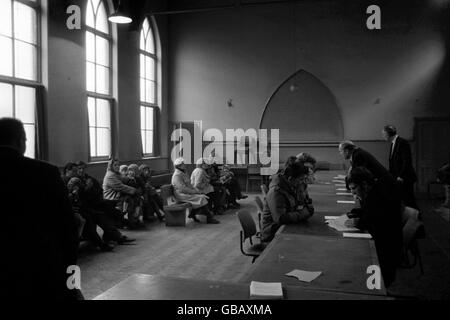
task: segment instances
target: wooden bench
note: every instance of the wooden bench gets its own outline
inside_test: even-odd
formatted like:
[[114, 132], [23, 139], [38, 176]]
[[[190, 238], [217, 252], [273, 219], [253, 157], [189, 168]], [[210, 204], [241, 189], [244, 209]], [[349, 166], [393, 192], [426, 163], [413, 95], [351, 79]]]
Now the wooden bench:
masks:
[[175, 226], [186, 227], [186, 217], [189, 216], [193, 208], [191, 204], [185, 203], [181, 203], [176, 200], [174, 194], [173, 185], [163, 185], [161, 188], [161, 196], [164, 202], [164, 210], [166, 214], [166, 226], [171, 227], [177, 227]]

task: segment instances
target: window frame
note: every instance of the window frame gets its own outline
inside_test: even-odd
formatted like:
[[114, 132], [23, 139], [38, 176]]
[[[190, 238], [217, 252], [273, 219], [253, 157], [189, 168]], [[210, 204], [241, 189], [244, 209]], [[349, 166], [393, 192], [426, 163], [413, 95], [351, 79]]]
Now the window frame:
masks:
[[[29, 0], [11, 0], [11, 37], [5, 36], [12, 40], [12, 46], [11, 51], [12, 57], [12, 76], [0, 75], [0, 83], [8, 84], [12, 86], [12, 100], [13, 114], [15, 113], [16, 107], [16, 86], [32, 88], [35, 90], [35, 110], [34, 108], [35, 117], [34, 158], [37, 159], [43, 159], [43, 149], [42, 140], [44, 127], [44, 123], [41, 123], [43, 109], [42, 100], [38, 98], [44, 89], [42, 82], [42, 67], [43, 69], [42, 59], [42, 1], [40, 0], [33, 1]], [[25, 79], [16, 77], [15, 73], [16, 69], [15, 28], [15, 18], [14, 3], [16, 2], [25, 5], [35, 10], [36, 16], [36, 44], [25, 42], [27, 41], [17, 40], [33, 46], [36, 48], [36, 80]]]
[[[159, 139], [160, 135], [159, 128], [159, 111], [161, 110], [159, 92], [158, 88], [159, 84], [158, 79], [159, 75], [158, 68], [160, 61], [158, 54], [157, 38], [155, 32], [154, 22], [149, 17], [145, 17], [141, 25], [139, 40], [139, 63], [141, 63], [141, 55], [145, 58], [150, 57], [154, 62], [154, 80], [149, 80], [154, 82], [154, 103], [150, 103], [142, 100], [141, 83], [142, 80], [147, 81], [146, 74], [146, 69], [144, 66], [144, 74], [141, 73], [142, 65], [139, 69], [139, 80], [140, 92], [139, 96], [140, 106], [140, 116], [142, 108], [148, 108], [153, 110], [153, 130], [149, 130], [141, 126], [140, 130], [142, 150], [142, 155], [143, 159], [152, 158], [159, 156]], [[144, 25], [147, 20], [153, 43], [154, 53], [151, 53], [141, 48], [141, 35], [144, 31]], [[146, 153], [145, 150], [143, 133], [148, 131], [153, 131], [153, 153]], [[144, 49], [147, 43], [150, 39], [144, 35]], [[141, 123], [142, 125], [142, 118]]]
[[[89, 156], [88, 158], [90, 163], [95, 162], [102, 162], [111, 160], [113, 156], [115, 147], [114, 146], [114, 128], [113, 124], [114, 118], [114, 110], [115, 100], [113, 96], [113, 24], [107, 19], [108, 28], [109, 34], [87, 25], [86, 16], [84, 22], [85, 30], [85, 67], [86, 75], [85, 79], [86, 83], [86, 95], [85, 104], [87, 113], [88, 133], [88, 144]], [[88, 104], [89, 98], [106, 100], [109, 102], [110, 110], [110, 143], [111, 147], [109, 156], [92, 156], [90, 132], [91, 126], [89, 117]], [[87, 85], [87, 63], [93, 63], [87, 60], [87, 37], [88, 31], [94, 35], [94, 55], [96, 60], [97, 54], [97, 44], [96, 35], [108, 41], [108, 54], [109, 64], [108, 68], [109, 86], [108, 90], [110, 94], [104, 94], [88, 90]], [[107, 16], [109, 11], [108, 1], [102, 0], [98, 1], [104, 5]], [[97, 72], [95, 72], [95, 89], [97, 92]], [[86, 7], [91, 4], [91, 0], [86, 0]], [[95, 61], [93, 65], [97, 66], [98, 65]], [[94, 11], [94, 18], [97, 18]], [[93, 126], [91, 127], [98, 128], [97, 126]]]

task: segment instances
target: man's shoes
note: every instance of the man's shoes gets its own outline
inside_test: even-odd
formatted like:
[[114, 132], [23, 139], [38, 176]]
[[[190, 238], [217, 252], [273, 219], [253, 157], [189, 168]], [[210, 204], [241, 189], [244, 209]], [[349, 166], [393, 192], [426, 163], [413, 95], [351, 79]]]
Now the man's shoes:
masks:
[[220, 224], [220, 221], [217, 220], [213, 218], [209, 218], [208, 220], [207, 218], [207, 224]]
[[128, 236], [122, 236], [121, 238], [117, 240], [117, 242], [120, 246], [121, 245], [132, 243], [136, 241], [136, 239], [132, 239], [127, 237]]

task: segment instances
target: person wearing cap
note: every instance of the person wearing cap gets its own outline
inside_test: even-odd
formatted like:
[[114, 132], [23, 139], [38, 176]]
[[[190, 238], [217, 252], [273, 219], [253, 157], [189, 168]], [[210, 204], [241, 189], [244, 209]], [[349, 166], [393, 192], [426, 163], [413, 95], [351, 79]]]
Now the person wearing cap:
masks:
[[174, 189], [174, 195], [177, 200], [183, 203], [188, 203], [192, 205], [193, 209], [189, 218], [190, 218], [197, 222], [199, 221], [196, 217], [197, 214], [205, 215], [207, 218], [207, 224], [216, 224], [220, 223], [218, 220], [214, 219], [213, 215], [208, 208], [208, 197], [200, 192], [192, 186], [190, 177], [187, 175], [186, 170], [187, 169], [183, 158], [179, 158], [174, 161], [175, 172], [172, 177], [172, 185]]
[[297, 161], [296, 157], [289, 157], [284, 168], [279, 174], [272, 176], [271, 182], [269, 187], [269, 191], [265, 199], [262, 222], [261, 241], [266, 242], [270, 242], [274, 237], [279, 228], [283, 225], [300, 223], [309, 219], [313, 214], [302, 204], [298, 202], [295, 186], [297, 180], [307, 176], [309, 171], [304, 165]]

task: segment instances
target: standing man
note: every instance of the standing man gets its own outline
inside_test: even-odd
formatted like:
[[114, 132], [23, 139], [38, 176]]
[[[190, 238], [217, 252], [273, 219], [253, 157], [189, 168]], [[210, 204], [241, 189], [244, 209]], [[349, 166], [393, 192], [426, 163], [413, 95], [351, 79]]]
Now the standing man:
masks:
[[417, 181], [417, 176], [412, 163], [412, 154], [410, 146], [408, 142], [397, 134], [397, 129], [393, 126], [389, 125], [384, 127], [382, 133], [385, 140], [391, 143], [389, 162], [389, 171], [396, 181], [398, 183], [400, 192], [405, 205], [412, 208], [418, 209], [414, 193], [414, 185]]
[[15, 119], [3, 118], [0, 122], [0, 167], [5, 169], [0, 171], [0, 198], [2, 217], [2, 238], [7, 241], [1, 250], [3, 258], [0, 267], [0, 272], [3, 276], [0, 297], [7, 300], [68, 300], [81, 298], [80, 291], [70, 289], [67, 283], [69, 277], [74, 274], [67, 274], [69, 266], [75, 266], [77, 261], [78, 237], [73, 213], [71, 209], [67, 190], [60, 176], [58, 168], [49, 164], [24, 157], [26, 146], [26, 136], [22, 122]]

